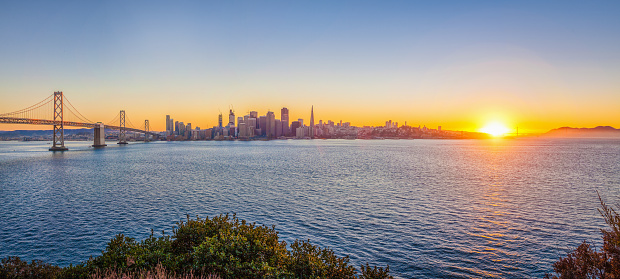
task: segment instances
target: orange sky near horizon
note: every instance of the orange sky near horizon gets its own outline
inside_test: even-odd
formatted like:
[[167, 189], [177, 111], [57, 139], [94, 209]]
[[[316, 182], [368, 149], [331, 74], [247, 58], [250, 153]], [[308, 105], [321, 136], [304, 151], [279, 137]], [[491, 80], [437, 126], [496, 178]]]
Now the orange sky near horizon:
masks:
[[[465, 96], [450, 100], [449, 96], [438, 98], [443, 101], [433, 101], [431, 96], [417, 102], [412, 98], [400, 100], [385, 100], [370, 98], [338, 98], [312, 100], [309, 96], [301, 97], [297, 100], [275, 101], [275, 97], [271, 97], [273, 105], [258, 104], [261, 98], [254, 97], [247, 101], [219, 96], [211, 98], [206, 95], [202, 98], [199, 93], [187, 94], [193, 96], [185, 99], [176, 94], [171, 94], [160, 100], [142, 98], [140, 94], [121, 96], [115, 94], [100, 100], [74, 93], [63, 91], [82, 114], [94, 121], [109, 122], [122, 109], [126, 110], [127, 116], [134, 125], [141, 125], [145, 119], [149, 119], [151, 130], [161, 131], [165, 130], [165, 117], [168, 113], [176, 121], [180, 121], [204, 128], [208, 128], [217, 125], [217, 116], [220, 110], [227, 122], [229, 103], [233, 105], [236, 116], [242, 116], [255, 109], [262, 116], [269, 110], [274, 111], [279, 120], [282, 106], [289, 108], [291, 121], [301, 118], [309, 124], [311, 106], [314, 105], [315, 121], [326, 120], [349, 122], [356, 126], [383, 126], [387, 120], [413, 126], [426, 126], [430, 128], [441, 126], [445, 130], [459, 130], [477, 132], [489, 122], [500, 122], [513, 131], [518, 126], [520, 133], [542, 133], [552, 129], [565, 126], [578, 127], [612, 126], [620, 129], [620, 111], [617, 106], [620, 102], [604, 100], [597, 102], [585, 99], [558, 101], [556, 106], [547, 106], [534, 102], [530, 104], [513, 96], [509, 98], [491, 95]], [[36, 97], [20, 98], [29, 94], [23, 91], [18, 99], [1, 102], [0, 109], [2, 113], [31, 105], [46, 97], [46, 94], [36, 94]], [[51, 130], [51, 126], [0, 124], [0, 130]], [[123, 100], [124, 106], [115, 105], [119, 100]]]

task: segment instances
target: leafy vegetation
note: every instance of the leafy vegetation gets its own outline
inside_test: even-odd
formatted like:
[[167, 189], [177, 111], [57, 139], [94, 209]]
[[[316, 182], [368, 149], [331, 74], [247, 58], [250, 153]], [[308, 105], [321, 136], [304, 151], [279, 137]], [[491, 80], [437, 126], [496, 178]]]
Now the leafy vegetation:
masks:
[[545, 278], [620, 278], [620, 217], [616, 211], [611, 207], [606, 205], [599, 196], [601, 203], [600, 213], [609, 227], [609, 230], [601, 229], [603, 236], [603, 246], [600, 251], [585, 241], [573, 251], [553, 264], [554, 275], [548, 274]]
[[259, 226], [239, 219], [235, 216], [221, 215], [210, 219], [197, 218], [179, 222], [171, 235], [154, 236], [153, 231], [149, 237], [141, 241], [119, 234], [109, 242], [101, 255], [78, 265], [62, 268], [36, 261], [29, 264], [14, 257], [5, 258], [0, 265], [0, 278], [224, 278], [344, 278], [377, 279], [392, 278], [389, 274], [389, 268], [371, 267], [367, 264], [361, 267], [360, 275], [350, 263], [348, 257], [338, 257], [331, 249], [323, 248], [313, 245], [308, 241], [296, 240], [287, 250], [287, 243], [279, 240], [278, 233], [274, 227]]

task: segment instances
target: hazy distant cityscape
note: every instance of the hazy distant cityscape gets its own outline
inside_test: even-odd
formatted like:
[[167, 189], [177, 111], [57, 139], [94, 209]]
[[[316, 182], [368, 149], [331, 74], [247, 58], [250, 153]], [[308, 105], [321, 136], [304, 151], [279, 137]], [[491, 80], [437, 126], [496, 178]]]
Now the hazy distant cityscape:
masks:
[[416, 138], [457, 138], [479, 136], [479, 133], [468, 133], [442, 130], [441, 125], [434, 130], [425, 126], [412, 127], [405, 124], [399, 126], [398, 122], [386, 121], [384, 126], [374, 127], [369, 126], [359, 127], [353, 126], [348, 122], [329, 120], [325, 122], [320, 119], [317, 124], [315, 120], [313, 106], [310, 110], [310, 119], [308, 123], [301, 118], [291, 121], [288, 108], [284, 107], [280, 110], [280, 119], [276, 118], [276, 114], [269, 110], [265, 115], [259, 116], [257, 111], [252, 111], [243, 116], [237, 116], [231, 108], [225, 123], [223, 115], [219, 113], [217, 126], [205, 129], [180, 121], [175, 121], [170, 115], [166, 115], [166, 129], [165, 133], [166, 139], [170, 141], [187, 140], [226, 140], [237, 139], [241, 140], [290, 139], [351, 139]]

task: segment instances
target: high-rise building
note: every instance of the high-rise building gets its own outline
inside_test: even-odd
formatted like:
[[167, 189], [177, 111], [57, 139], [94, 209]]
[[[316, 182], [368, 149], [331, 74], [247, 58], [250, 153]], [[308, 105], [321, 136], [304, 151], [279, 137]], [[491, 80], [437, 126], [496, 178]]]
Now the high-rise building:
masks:
[[283, 134], [283, 126], [281, 120], [275, 119], [275, 137], [278, 138], [282, 136]]
[[178, 135], [183, 136], [185, 135], [186, 128], [183, 122], [179, 122], [179, 130]]
[[258, 122], [256, 118], [248, 118], [247, 126], [248, 132], [248, 137], [253, 137], [257, 135], [256, 129], [257, 123]]
[[311, 112], [310, 125], [309, 132], [309, 136], [311, 139], [314, 138], [314, 118], [313, 107], [312, 105]]
[[171, 129], [170, 122], [170, 115], [166, 115], [166, 136], [170, 135], [171, 133], [170, 134]]
[[300, 121], [293, 121], [291, 124], [290, 128], [291, 130], [291, 134], [294, 138], [296, 136], [297, 128], [301, 127], [302, 125]]
[[170, 135], [174, 134], [174, 120], [171, 118], [169, 121], [170, 131]]
[[274, 138], [275, 136], [275, 116], [274, 112], [268, 111], [266, 115], [266, 136], [269, 138]]
[[230, 127], [234, 127], [235, 125], [235, 115], [232, 109], [230, 109], [229, 117], [229, 121], [228, 126]]
[[290, 130], [289, 123], [289, 112], [288, 108], [284, 107], [281, 110], [281, 118], [282, 134], [289, 137], [290, 133], [289, 128]]
[[[241, 123], [245, 123], [244, 119], [245, 118], [240, 116], [238, 117], [237, 118], [237, 127], [235, 136], [238, 136], [240, 133], [241, 128], [242, 130], [241, 126]], [[244, 129], [247, 129], [247, 126], [245, 126], [246, 128]]]
[[178, 121], [175, 121], [174, 129], [174, 133], [175, 135], [179, 135], [180, 130], [179, 123]]
[[245, 122], [239, 122], [238, 125], [238, 137], [241, 138], [247, 138], [248, 136], [248, 130]]
[[260, 116], [259, 119], [259, 125], [258, 123], [259, 128], [261, 131], [260, 135], [263, 136], [265, 136], [267, 133], [267, 117], [265, 116]]
[[220, 128], [220, 130], [223, 126], [223, 117], [221, 112], [218, 117], [218, 128]]
[[298, 121], [300, 124], [300, 126], [304, 126], [303, 121], [303, 119], [299, 118]]
[[255, 118], [256, 120], [256, 126], [253, 128], [258, 129], [260, 124], [259, 125], [259, 121], [258, 112], [254, 111], [250, 111], [250, 118]]

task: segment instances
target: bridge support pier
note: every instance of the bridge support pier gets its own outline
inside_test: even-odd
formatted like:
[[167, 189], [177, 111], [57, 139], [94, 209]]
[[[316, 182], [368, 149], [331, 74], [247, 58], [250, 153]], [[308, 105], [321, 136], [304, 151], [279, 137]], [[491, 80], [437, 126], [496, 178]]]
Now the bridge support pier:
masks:
[[48, 150], [53, 151], [66, 151], [69, 149], [64, 146], [64, 126], [63, 103], [63, 91], [54, 92], [54, 107], [53, 118], [54, 122], [53, 131], [53, 146]]
[[105, 143], [105, 131], [104, 124], [99, 122], [94, 129], [94, 145], [93, 143], [92, 147], [103, 147], [107, 146]]

